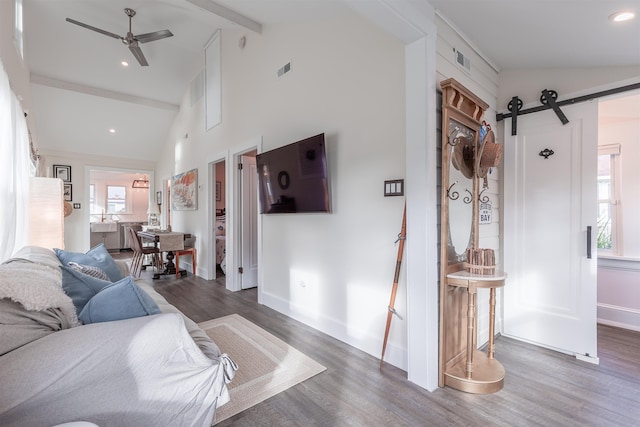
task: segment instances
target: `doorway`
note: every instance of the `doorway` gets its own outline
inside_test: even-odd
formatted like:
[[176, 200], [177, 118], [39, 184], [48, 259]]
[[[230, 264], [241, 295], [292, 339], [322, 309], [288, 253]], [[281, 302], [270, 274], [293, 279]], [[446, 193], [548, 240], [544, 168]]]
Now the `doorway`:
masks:
[[640, 215], [640, 191], [637, 185], [640, 178], [640, 147], [637, 142], [637, 136], [640, 131], [640, 89], [601, 99], [598, 115], [598, 224], [596, 237], [598, 265], [597, 272], [597, 313], [598, 323], [633, 330], [640, 330], [640, 301], [637, 297], [637, 285], [640, 281], [640, 242], [636, 237], [640, 232], [640, 225], [637, 220]]
[[[258, 287], [258, 298], [260, 302], [260, 272], [261, 222], [258, 214], [257, 173], [255, 166], [246, 168], [247, 176], [244, 177], [239, 165], [243, 162], [255, 162], [255, 158], [262, 145], [261, 137], [253, 139], [233, 152], [226, 152], [209, 161], [208, 166], [208, 234], [208, 248], [212, 248], [206, 257], [208, 272], [205, 277], [209, 280], [217, 280], [231, 291], [238, 291], [250, 287]], [[223, 276], [218, 276], [218, 265]], [[249, 275], [244, 275], [248, 269]]]
[[[140, 229], [148, 223], [150, 213], [155, 213], [155, 200], [151, 200], [150, 188], [153, 188], [154, 172], [145, 170], [141, 171], [117, 168], [91, 167], [88, 171], [88, 199], [85, 203], [89, 206], [88, 213], [89, 233], [89, 247], [93, 247], [101, 243], [111, 252], [115, 252], [130, 249], [127, 227], [136, 227]], [[94, 229], [94, 223], [107, 223], [114, 224], [112, 228]]]
[[227, 244], [226, 189], [226, 161], [224, 159], [213, 164], [213, 174], [212, 187], [214, 190], [213, 198], [214, 198], [213, 220], [214, 228], [214, 251], [212, 255], [214, 259], [215, 271], [213, 278], [217, 280], [221, 280], [225, 277], [227, 272], [226, 251]]
[[[261, 219], [258, 214], [257, 173], [255, 166], [249, 166], [243, 171], [244, 163], [255, 164], [255, 158], [262, 145], [262, 138], [258, 137], [250, 140], [245, 144], [236, 147], [234, 151], [228, 152], [210, 163], [209, 176], [211, 187], [215, 189], [216, 167], [224, 161], [225, 167], [225, 184], [221, 186], [222, 193], [221, 197], [224, 201], [226, 247], [225, 260], [226, 267], [225, 276], [226, 290], [237, 291], [251, 287], [257, 287], [258, 302], [261, 300], [260, 274]], [[210, 245], [215, 245], [215, 232], [212, 224], [211, 231]], [[215, 205], [212, 201], [210, 205], [210, 218], [215, 218]], [[215, 190], [212, 190], [212, 195], [210, 200], [215, 201]]]

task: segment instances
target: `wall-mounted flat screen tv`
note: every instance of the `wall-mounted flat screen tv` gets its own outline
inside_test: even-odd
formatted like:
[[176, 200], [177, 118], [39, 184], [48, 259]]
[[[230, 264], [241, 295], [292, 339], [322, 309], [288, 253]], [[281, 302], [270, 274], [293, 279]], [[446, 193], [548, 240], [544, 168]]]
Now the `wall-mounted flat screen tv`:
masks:
[[327, 163], [324, 133], [288, 145], [259, 154], [256, 158], [257, 164], [260, 206], [260, 212], [264, 214], [280, 213], [325, 212], [331, 212]]

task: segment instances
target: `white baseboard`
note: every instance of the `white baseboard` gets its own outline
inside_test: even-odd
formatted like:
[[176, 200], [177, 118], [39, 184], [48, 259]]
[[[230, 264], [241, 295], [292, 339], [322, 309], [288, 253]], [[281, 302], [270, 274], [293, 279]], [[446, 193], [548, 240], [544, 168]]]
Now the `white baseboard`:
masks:
[[[349, 345], [367, 353], [379, 360], [381, 354], [384, 330], [380, 330], [380, 337], [375, 337], [365, 332], [360, 331], [357, 338], [349, 334], [349, 328], [344, 323], [322, 315], [310, 317], [308, 310], [300, 306], [292, 305], [291, 302], [263, 291], [262, 294], [262, 303], [267, 306]], [[407, 371], [407, 350], [394, 345], [390, 342], [388, 342], [384, 358], [385, 362], [404, 370]]]
[[[190, 258], [188, 258], [184, 261], [185, 262], [181, 261], [179, 266], [175, 266], [181, 270], [185, 270], [189, 273], [193, 273], [192, 263]], [[208, 269], [198, 266], [197, 269], [197, 276], [202, 278], [206, 280], [210, 280], [206, 278], [208, 278]]]
[[633, 309], [605, 304], [597, 304], [597, 321], [602, 324], [636, 331], [640, 331], [640, 311]]

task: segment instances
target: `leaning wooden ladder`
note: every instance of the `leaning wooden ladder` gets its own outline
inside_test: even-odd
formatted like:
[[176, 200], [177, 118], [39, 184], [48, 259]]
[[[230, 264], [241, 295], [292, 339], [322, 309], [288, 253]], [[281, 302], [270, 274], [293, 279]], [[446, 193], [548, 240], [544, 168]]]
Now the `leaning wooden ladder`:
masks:
[[402, 321], [402, 317], [397, 312], [394, 307], [395, 303], [402, 260], [403, 257], [404, 243], [406, 239], [406, 201], [405, 203], [403, 214], [401, 230], [398, 236], [398, 243], [399, 241], [394, 279], [388, 310], [381, 357], [380, 364], [380, 369], [382, 367], [390, 329], [392, 316], [394, 315], [398, 316]]

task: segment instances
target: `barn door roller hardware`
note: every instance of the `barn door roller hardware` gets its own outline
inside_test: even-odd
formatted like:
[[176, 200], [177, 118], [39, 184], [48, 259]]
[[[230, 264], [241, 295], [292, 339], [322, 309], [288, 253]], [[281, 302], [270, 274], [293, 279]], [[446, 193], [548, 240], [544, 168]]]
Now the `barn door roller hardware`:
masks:
[[498, 122], [510, 117], [512, 120], [512, 135], [517, 135], [517, 116], [542, 111], [549, 109], [553, 109], [556, 114], [563, 124], [570, 122], [559, 108], [563, 106], [591, 100], [597, 98], [632, 90], [640, 89], [640, 83], [635, 83], [629, 85], [598, 92], [561, 101], [556, 101], [557, 97], [557, 92], [545, 89], [542, 92], [540, 100], [543, 105], [522, 110], [523, 102], [516, 96], [512, 98], [508, 105], [508, 109], [511, 113], [498, 113], [495, 118]]
[[549, 105], [554, 111], [557, 116], [563, 125], [567, 124], [569, 121], [560, 108], [556, 101], [558, 95], [556, 91], [551, 91], [544, 89], [540, 98], [540, 102], [543, 104]]

